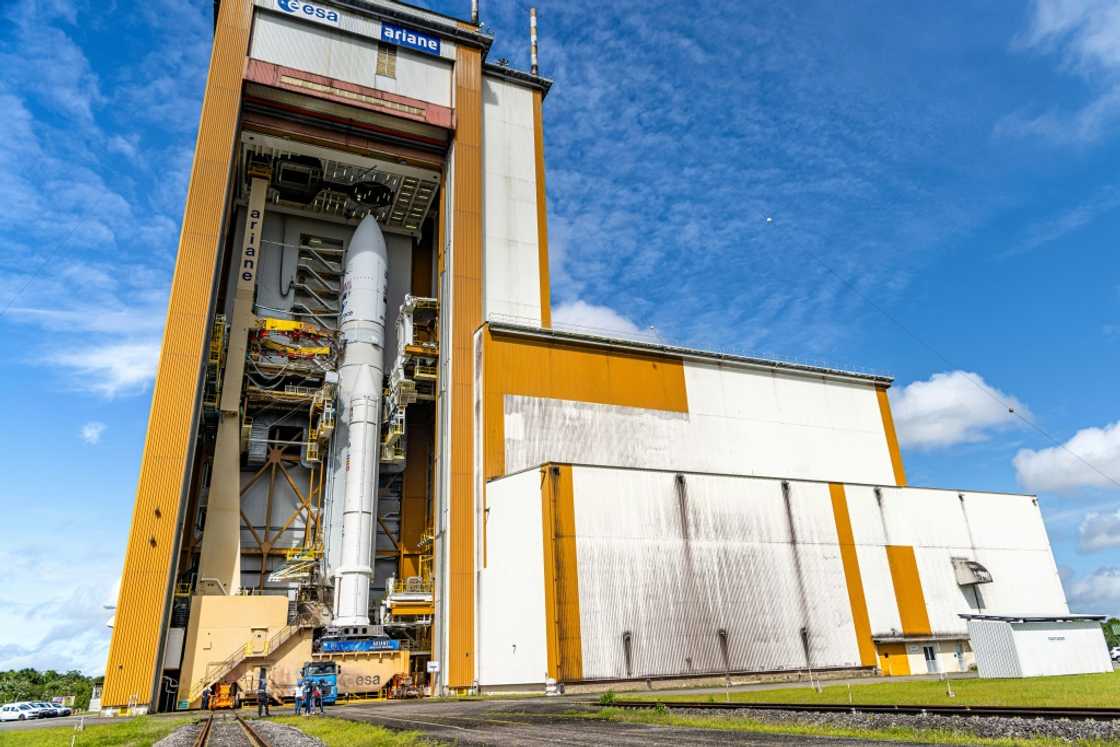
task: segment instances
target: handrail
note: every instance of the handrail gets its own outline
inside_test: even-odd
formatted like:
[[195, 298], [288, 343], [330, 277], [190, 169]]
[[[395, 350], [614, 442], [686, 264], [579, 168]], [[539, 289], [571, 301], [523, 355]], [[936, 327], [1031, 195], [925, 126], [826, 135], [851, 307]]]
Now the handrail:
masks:
[[212, 662], [207, 665], [203, 678], [196, 682], [189, 693], [189, 698], [191, 702], [201, 695], [203, 689], [210, 683], [222, 678], [247, 658], [266, 656], [270, 654], [281, 646], [301, 629], [307, 626], [297, 623], [283, 627], [267, 641], [262, 651], [251, 651], [253, 639], [247, 639], [241, 646], [220, 662]]

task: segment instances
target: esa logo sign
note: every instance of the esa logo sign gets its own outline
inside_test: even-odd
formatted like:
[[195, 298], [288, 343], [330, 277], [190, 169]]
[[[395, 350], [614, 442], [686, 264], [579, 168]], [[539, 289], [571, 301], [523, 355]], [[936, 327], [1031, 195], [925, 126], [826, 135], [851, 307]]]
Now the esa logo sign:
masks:
[[338, 26], [340, 21], [340, 16], [338, 12], [328, 7], [302, 0], [275, 0], [275, 7], [283, 13], [326, 24]]
[[438, 56], [440, 52], [440, 39], [436, 37], [382, 22], [381, 27], [381, 41]]

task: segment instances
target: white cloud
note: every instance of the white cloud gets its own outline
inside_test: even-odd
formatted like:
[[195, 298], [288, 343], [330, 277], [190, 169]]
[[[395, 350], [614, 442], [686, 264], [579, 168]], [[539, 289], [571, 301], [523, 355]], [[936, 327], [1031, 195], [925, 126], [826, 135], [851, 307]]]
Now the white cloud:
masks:
[[[0, 670], [30, 667], [62, 670], [77, 669], [91, 675], [103, 673], [110, 633], [105, 624], [111, 614], [104, 606], [117, 603], [112, 589], [121, 565], [115, 552], [111, 557], [74, 542], [72, 546], [60, 548], [44, 544], [15, 546], [0, 551], [0, 563], [10, 570], [10, 582], [0, 594]], [[82, 573], [76, 577], [74, 571], [76, 564], [82, 565]]]
[[928, 381], [916, 381], [897, 391], [891, 391], [892, 411], [900, 439], [908, 447], [920, 449], [931, 449], [987, 440], [993, 431], [1013, 427], [1019, 422], [1003, 402], [1025, 417], [1030, 417], [1028, 409], [1018, 399], [987, 384], [979, 374], [957, 370], [933, 374]]
[[1021, 449], [1012, 460], [1020, 483], [1032, 490], [1059, 490], [1089, 487], [1114, 487], [1120, 473], [1120, 420], [1102, 428], [1093, 427], [1082, 429], [1061, 446], [1037, 450]]
[[1036, 0], [1030, 28], [1019, 41], [1021, 46], [1059, 55], [1063, 68], [1086, 79], [1095, 90], [1092, 99], [1072, 114], [1051, 111], [1031, 116], [1020, 111], [997, 124], [996, 133], [1040, 136], [1064, 143], [1088, 143], [1096, 140], [1120, 118], [1120, 5], [1111, 0]]
[[1078, 613], [1116, 615], [1120, 614], [1120, 567], [1100, 567], [1086, 577], [1073, 579], [1067, 586], [1067, 597], [1071, 610]]
[[629, 339], [656, 342], [658, 338], [652, 329], [643, 330], [634, 322], [607, 306], [590, 304], [580, 300], [561, 304], [552, 309], [552, 323], [555, 328], [610, 337], [623, 337]]
[[95, 445], [99, 443], [102, 436], [107, 427], [106, 424], [95, 421], [91, 421], [83, 425], [80, 430], [80, 437], [82, 441], [90, 445]]
[[1103, 513], [1091, 512], [1086, 514], [1079, 527], [1079, 547], [1084, 552], [1091, 552], [1113, 548], [1120, 548], [1120, 509], [1110, 513]]
[[145, 341], [109, 344], [94, 347], [76, 348], [56, 352], [47, 357], [47, 362], [70, 369], [74, 388], [93, 391], [108, 397], [144, 391], [154, 378], [160, 349], [160, 341], [153, 339]]

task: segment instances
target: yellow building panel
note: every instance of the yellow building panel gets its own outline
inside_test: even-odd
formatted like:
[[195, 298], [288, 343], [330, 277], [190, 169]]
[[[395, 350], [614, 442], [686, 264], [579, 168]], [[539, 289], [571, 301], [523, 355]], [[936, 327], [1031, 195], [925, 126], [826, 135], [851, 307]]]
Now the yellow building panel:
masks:
[[157, 683], [162, 626], [171, 581], [175, 530], [189, 466], [186, 461], [194, 438], [194, 408], [209, 331], [209, 306], [221, 232], [224, 202], [230, 178], [243, 71], [250, 30], [252, 3], [248, 0], [226, 0], [221, 6], [216, 28], [170, 299], [165, 333], [159, 361], [107, 667], [102, 703], [108, 707], [150, 703]]
[[482, 86], [481, 51], [461, 45], [457, 48], [455, 70], [455, 106], [456, 124], [452, 187], [453, 207], [451, 261], [452, 302], [450, 344], [452, 355], [450, 405], [451, 452], [449, 498], [450, 509], [449, 576], [447, 580], [449, 612], [449, 648], [446, 661], [447, 687], [468, 688], [474, 680], [474, 456], [474, 333], [482, 321]]
[[542, 518], [545, 588], [545, 609], [548, 675], [560, 682], [574, 682], [582, 679], [582, 645], [577, 563], [573, 481], [571, 465], [546, 465], [542, 470]]
[[885, 676], [905, 676], [911, 673], [906, 645], [902, 643], [895, 643], [891, 644], [880, 644], [879, 649], [879, 666]]
[[539, 274], [541, 327], [551, 328], [550, 270], [549, 265], [547, 209], [543, 131], [543, 93], [538, 90], [533, 90], [533, 108], [536, 196], [538, 247], [538, 266]]
[[903, 632], [906, 635], [928, 635], [932, 633], [913, 546], [887, 545], [886, 551]]
[[483, 331], [484, 403], [484, 460], [485, 480], [504, 475], [504, 396], [519, 395], [680, 412], [689, 411], [683, 361], [643, 354], [584, 347], [573, 344], [520, 338], [491, 332], [488, 327]]
[[886, 389], [882, 387], [876, 387], [878, 401], [894, 475], [897, 486], [902, 487], [906, 486], [906, 480], [902, 457], [896, 432]]
[[864, 666], [876, 666], [876, 652], [872, 636], [865, 594], [857, 556], [844, 485], [830, 482], [829, 488], [842, 563], [861, 663]]

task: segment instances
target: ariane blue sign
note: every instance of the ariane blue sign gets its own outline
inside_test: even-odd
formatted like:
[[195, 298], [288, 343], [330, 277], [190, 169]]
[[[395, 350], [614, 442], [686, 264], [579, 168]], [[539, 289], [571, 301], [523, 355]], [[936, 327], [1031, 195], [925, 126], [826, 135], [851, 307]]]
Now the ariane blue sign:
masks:
[[400, 641], [396, 639], [384, 638], [363, 638], [361, 639], [323, 639], [321, 643], [321, 651], [325, 653], [338, 652], [384, 651], [400, 649]]
[[333, 9], [320, 4], [298, 0], [275, 0], [276, 9], [289, 15], [293, 15], [321, 23], [338, 26], [340, 21], [340, 14]]
[[381, 27], [381, 41], [438, 56], [441, 48], [439, 37], [432, 36], [409, 29], [382, 22]]

